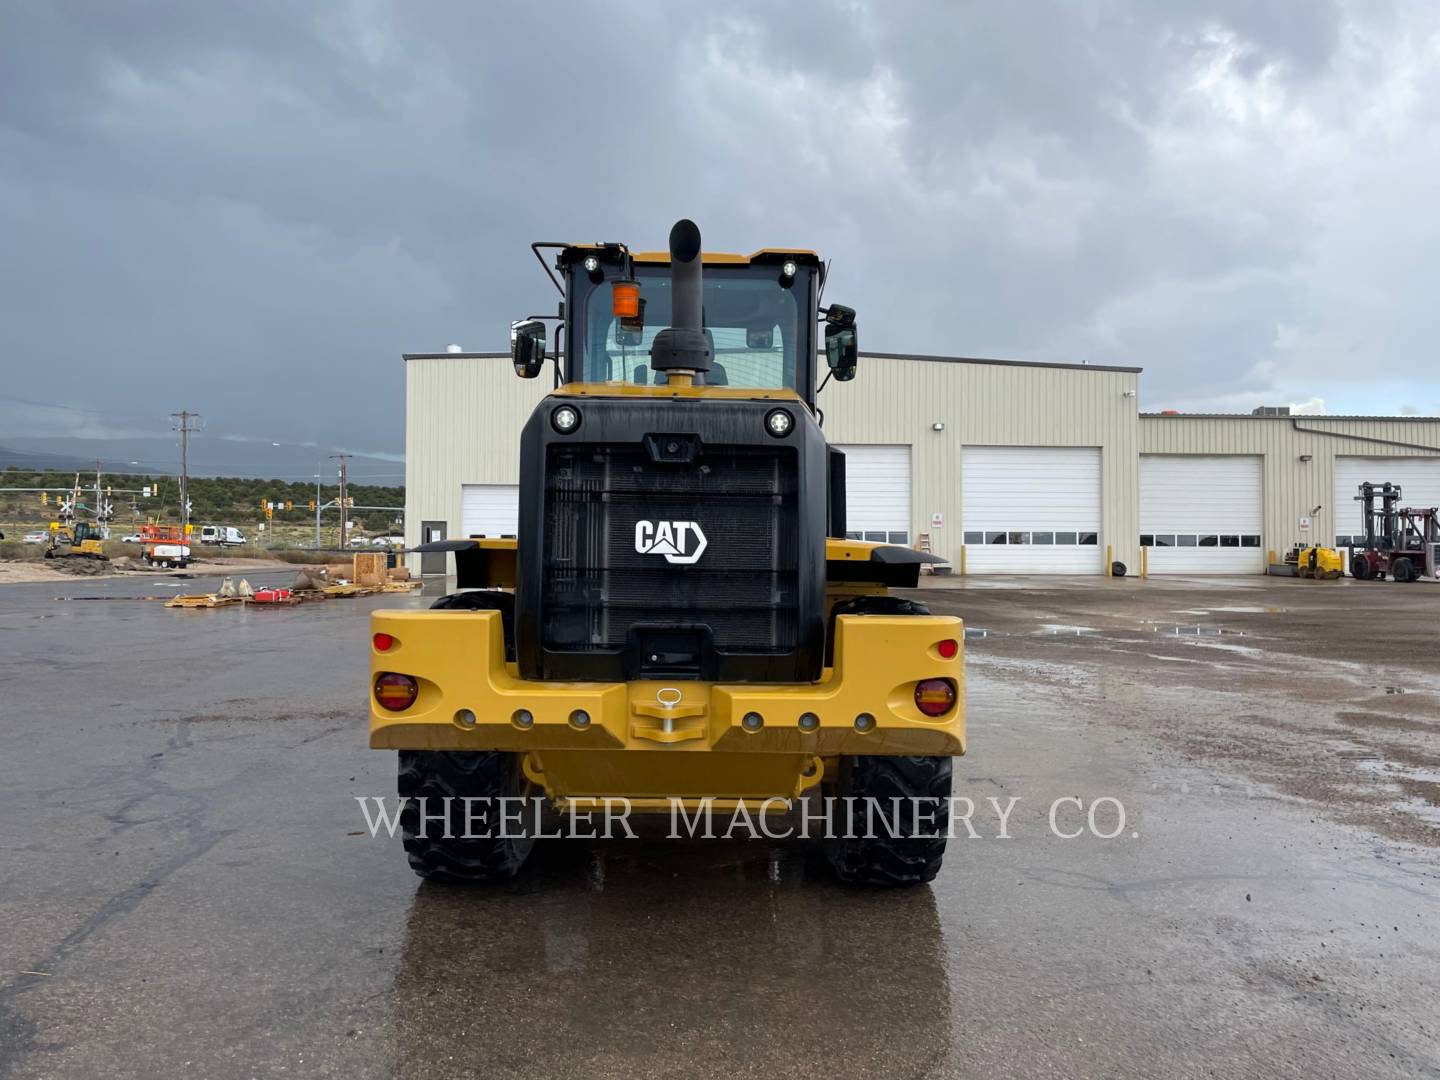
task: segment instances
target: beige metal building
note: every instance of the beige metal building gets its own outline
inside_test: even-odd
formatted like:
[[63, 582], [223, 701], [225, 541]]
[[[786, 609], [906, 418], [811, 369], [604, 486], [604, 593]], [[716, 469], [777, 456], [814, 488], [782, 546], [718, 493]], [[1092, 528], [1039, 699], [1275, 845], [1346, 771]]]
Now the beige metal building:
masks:
[[[1361, 480], [1400, 482], [1408, 505], [1440, 506], [1440, 418], [1140, 414], [1137, 409], [1140, 369], [867, 353], [853, 382], [828, 386], [819, 399], [827, 437], [847, 451], [848, 525], [856, 537], [928, 547], [965, 574], [1104, 574], [1114, 561], [1137, 571], [1144, 544], [1150, 573], [1263, 573], [1268, 555], [1303, 539], [1344, 540], [1360, 530], [1355, 491]], [[519, 430], [550, 387], [549, 379], [517, 380], [505, 353], [407, 354], [406, 539], [410, 545], [442, 537], [515, 534], [517, 513]], [[411, 569], [444, 572], [440, 556]]]

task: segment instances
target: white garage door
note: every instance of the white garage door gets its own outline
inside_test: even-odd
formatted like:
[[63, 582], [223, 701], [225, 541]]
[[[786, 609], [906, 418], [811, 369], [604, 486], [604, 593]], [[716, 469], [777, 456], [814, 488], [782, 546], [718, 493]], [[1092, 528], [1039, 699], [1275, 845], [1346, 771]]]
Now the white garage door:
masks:
[[1337, 456], [1335, 463], [1334, 520], [1337, 546], [1344, 547], [1353, 542], [1359, 544], [1363, 535], [1360, 504], [1356, 500], [1361, 482], [1380, 484], [1386, 482], [1401, 484], [1402, 490], [1401, 507], [1440, 507], [1440, 458], [1381, 458]]
[[1262, 458], [1258, 456], [1142, 455], [1140, 459], [1140, 545], [1149, 548], [1148, 567], [1150, 574], [1220, 574], [1263, 573], [1265, 553], [1262, 544]]
[[967, 573], [1016, 573], [1095, 574], [1103, 572], [1103, 549], [1100, 544], [1101, 496], [1101, 457], [1099, 448], [965, 446], [962, 453], [962, 521]]
[[836, 447], [845, 452], [847, 534], [849, 538], [909, 545], [911, 541], [911, 472], [910, 449], [909, 445], [843, 445]]
[[516, 535], [518, 526], [518, 485], [468, 485], [462, 485], [462, 537], [476, 536], [499, 537]]

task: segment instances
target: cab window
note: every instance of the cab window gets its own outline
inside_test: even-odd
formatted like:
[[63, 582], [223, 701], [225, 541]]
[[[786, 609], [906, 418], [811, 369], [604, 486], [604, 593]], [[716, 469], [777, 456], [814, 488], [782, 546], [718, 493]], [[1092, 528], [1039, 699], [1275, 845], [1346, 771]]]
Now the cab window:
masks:
[[[704, 328], [712, 346], [712, 365], [705, 384], [764, 389], [787, 388], [803, 392], [797, 381], [801, 311], [808, 307], [810, 282], [807, 268], [788, 287], [781, 284], [773, 266], [705, 267], [703, 296]], [[621, 320], [612, 314], [609, 281], [588, 285], [584, 298], [575, 337], [583, 342], [580, 371], [571, 374], [586, 382], [664, 385], [666, 374], [650, 369], [649, 352], [657, 333], [671, 325], [670, 278], [668, 267], [636, 267], [635, 276], [641, 286], [642, 316], [637, 320]]]

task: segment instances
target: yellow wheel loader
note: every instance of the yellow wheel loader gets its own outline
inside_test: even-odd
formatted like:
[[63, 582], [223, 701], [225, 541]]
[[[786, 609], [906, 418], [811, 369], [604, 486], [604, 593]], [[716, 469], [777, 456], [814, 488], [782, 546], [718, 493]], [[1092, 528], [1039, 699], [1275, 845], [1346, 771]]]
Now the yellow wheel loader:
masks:
[[[624, 243], [531, 245], [560, 294], [553, 392], [537, 406], [521, 433], [518, 539], [475, 537], [424, 544], [414, 551], [454, 553], [456, 590], [425, 610], [381, 610], [372, 615], [370, 746], [399, 751], [400, 824], [411, 866], [424, 877], [447, 881], [491, 881], [516, 874], [545, 825], [506, 805], [536, 803], [553, 819], [619, 804], [625, 812], [667, 814], [694, 830], [699, 816], [742, 814], [766, 822], [800, 813], [842, 880], [878, 886], [929, 882], [940, 868], [949, 826], [952, 757], [965, 753], [963, 624], [887, 590], [916, 587], [922, 563], [943, 561], [914, 549], [847, 538], [844, 454], [826, 443], [815, 398], [824, 381], [849, 382], [858, 367], [854, 311], [836, 304], [820, 307], [825, 266], [812, 251], [766, 249], [748, 256], [702, 252], [699, 229], [684, 219], [672, 228], [668, 252], [632, 252]], [[546, 321], [535, 318], [512, 325], [512, 366], [523, 379], [540, 376], [546, 361]]]

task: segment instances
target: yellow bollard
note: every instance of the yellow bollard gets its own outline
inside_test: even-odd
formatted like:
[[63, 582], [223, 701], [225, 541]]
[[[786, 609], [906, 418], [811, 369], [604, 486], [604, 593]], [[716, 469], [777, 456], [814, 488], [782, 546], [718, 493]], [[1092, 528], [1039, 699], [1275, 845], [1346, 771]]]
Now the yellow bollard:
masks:
[[962, 544], [960, 551], [960, 576], [965, 576], [966, 572], [966, 546]]

